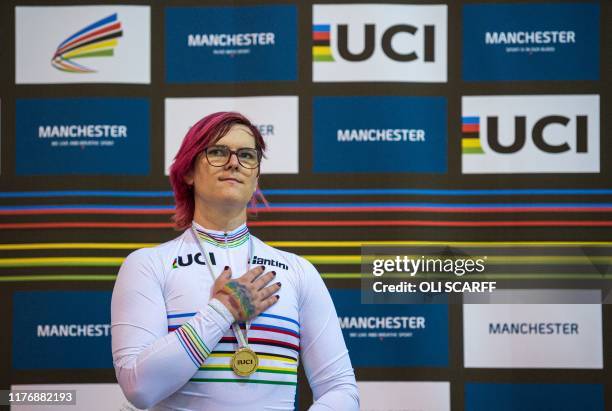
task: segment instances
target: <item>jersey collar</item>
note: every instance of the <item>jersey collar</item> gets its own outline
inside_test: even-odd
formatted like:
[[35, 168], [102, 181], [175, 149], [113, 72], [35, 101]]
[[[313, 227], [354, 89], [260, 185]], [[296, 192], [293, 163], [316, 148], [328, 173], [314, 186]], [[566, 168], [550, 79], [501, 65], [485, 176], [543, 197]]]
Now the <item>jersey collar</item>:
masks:
[[233, 230], [228, 232], [208, 229], [201, 226], [194, 221], [193, 224], [196, 234], [200, 240], [218, 247], [223, 247], [234, 248], [246, 243], [249, 239], [250, 235], [247, 225], [245, 223]]

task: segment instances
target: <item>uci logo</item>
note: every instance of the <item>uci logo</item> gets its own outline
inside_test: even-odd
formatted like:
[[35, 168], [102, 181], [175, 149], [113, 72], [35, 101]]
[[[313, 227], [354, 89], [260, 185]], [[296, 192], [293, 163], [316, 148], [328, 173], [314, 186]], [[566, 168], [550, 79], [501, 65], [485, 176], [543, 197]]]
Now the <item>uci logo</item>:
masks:
[[[188, 254], [184, 256], [179, 256], [173, 260], [172, 267], [174, 269], [180, 267], [186, 267], [191, 265], [195, 262], [197, 264], [202, 265], [206, 265], [206, 261], [200, 252], [193, 254]], [[216, 265], [214, 253], [210, 252], [209, 257], [212, 265]]]
[[599, 95], [519, 95], [497, 96], [462, 96], [461, 146], [462, 152], [462, 173], [600, 173], [600, 148]]
[[487, 124], [487, 141], [489, 148], [498, 153], [505, 154], [509, 154], [516, 153], [524, 147], [528, 136], [528, 131], [535, 147], [546, 153], [553, 154], [563, 153], [572, 150], [572, 146], [566, 141], [561, 141], [560, 135], [569, 135], [573, 137], [574, 141], [573, 148], [576, 153], [587, 153], [588, 117], [583, 115], [576, 115], [573, 130], [561, 131], [559, 127], [563, 127], [567, 128], [572, 118], [560, 115], [550, 115], [538, 119], [533, 125], [529, 131], [527, 128], [527, 120], [525, 116], [514, 116], [514, 134], [512, 142], [504, 143], [500, 142], [499, 133], [498, 116], [490, 116], [486, 118]]
[[399, 82], [447, 82], [447, 5], [365, 4], [315, 4], [313, 8], [312, 45], [313, 81], [318, 82], [388, 81]]
[[[435, 25], [425, 25], [421, 28], [408, 24], [397, 24], [382, 30], [374, 24], [366, 24], [361, 27], [357, 25], [337, 24], [337, 32], [336, 49], [342, 59], [352, 62], [360, 62], [369, 59], [374, 53], [379, 37], [381, 50], [389, 59], [399, 62], [411, 62], [421, 58], [425, 62], [435, 62]], [[330, 25], [315, 25], [313, 39], [315, 46], [329, 46], [331, 39], [329, 35], [317, 34], [317, 27], [323, 30]], [[406, 46], [406, 36], [415, 36], [421, 29], [423, 33], [423, 44], [419, 51]], [[349, 31], [363, 32], [363, 42], [356, 42], [351, 45]], [[356, 43], [363, 44], [361, 50]], [[333, 61], [333, 59], [319, 61]]]

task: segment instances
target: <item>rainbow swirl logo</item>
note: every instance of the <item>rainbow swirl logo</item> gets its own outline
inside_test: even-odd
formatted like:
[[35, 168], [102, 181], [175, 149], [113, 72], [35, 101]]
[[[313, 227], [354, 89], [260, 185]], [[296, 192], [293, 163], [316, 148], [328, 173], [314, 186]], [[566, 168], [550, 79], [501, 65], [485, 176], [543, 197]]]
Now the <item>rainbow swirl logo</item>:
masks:
[[83, 28], [65, 39], [58, 47], [51, 60], [52, 66], [59, 70], [72, 73], [91, 73], [97, 71], [79, 64], [74, 61], [81, 58], [112, 57], [114, 54], [114, 49], [118, 43], [118, 38], [123, 35], [121, 23], [117, 18], [117, 14], [115, 13]]

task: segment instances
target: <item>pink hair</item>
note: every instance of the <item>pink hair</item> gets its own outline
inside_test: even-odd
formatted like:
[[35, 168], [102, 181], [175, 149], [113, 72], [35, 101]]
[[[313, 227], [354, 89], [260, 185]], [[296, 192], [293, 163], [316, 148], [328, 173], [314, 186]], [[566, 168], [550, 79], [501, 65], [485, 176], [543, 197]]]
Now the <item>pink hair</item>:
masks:
[[[185, 177], [192, 171], [197, 157], [204, 149], [213, 144], [221, 138], [235, 125], [243, 125], [250, 130], [255, 139], [256, 148], [263, 154], [265, 150], [265, 143], [258, 129], [242, 114], [235, 112], [216, 112], [203, 118], [193, 125], [185, 136], [178, 152], [170, 169], [170, 181], [174, 192], [175, 204], [175, 213], [172, 219], [177, 230], [185, 229], [191, 225], [195, 208], [193, 186], [188, 185], [185, 181]], [[255, 206], [257, 202], [256, 197], [264, 198], [258, 188], [250, 202], [251, 207]]]

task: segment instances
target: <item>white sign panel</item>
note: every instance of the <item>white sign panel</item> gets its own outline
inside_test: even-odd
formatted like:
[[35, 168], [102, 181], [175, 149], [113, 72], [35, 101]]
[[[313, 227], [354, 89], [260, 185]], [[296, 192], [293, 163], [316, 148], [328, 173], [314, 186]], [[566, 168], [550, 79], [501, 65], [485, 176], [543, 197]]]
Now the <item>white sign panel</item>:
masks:
[[299, 172], [298, 143], [298, 96], [271, 96], [265, 97], [196, 98], [166, 98], [165, 103], [165, 172], [168, 176], [170, 167], [183, 139], [191, 126], [204, 117], [215, 112], [224, 111], [236, 111], [246, 116], [260, 131], [266, 144], [266, 153], [261, 166], [262, 174], [277, 174], [281, 173], [294, 174]]
[[[25, 385], [12, 385], [10, 390], [17, 391], [45, 391], [56, 390], [61, 391], [76, 390], [76, 405], [62, 405], [54, 404], [48, 408], [57, 411], [73, 411], [77, 410], [98, 411], [134, 411], [139, 409], [130, 404], [123, 394], [118, 384], [29, 384]], [[21, 411], [39, 411], [47, 408], [41, 405], [20, 405], [18, 406], [12, 406], [10, 410]]]
[[462, 170], [463, 174], [478, 173], [598, 173], [600, 169], [600, 138], [599, 95], [543, 95], [541, 96], [471, 96], [462, 98]]
[[15, 34], [16, 64], [15, 75], [17, 84], [63, 83], [131, 83], [150, 84], [150, 6], [115, 6], [60, 6], [38, 7], [21, 6], [15, 8]]
[[[465, 304], [463, 308], [464, 344], [464, 364], [466, 368], [546, 368], [599, 369], [603, 368], [602, 333], [602, 308], [600, 304]], [[514, 295], [520, 295], [520, 290], [513, 290]], [[547, 290], [540, 290], [544, 295]]]
[[313, 81], [318, 82], [376, 81], [399, 82], [447, 82], [447, 5], [348, 4], [344, 5], [333, 5], [313, 5], [313, 24], [312, 29], [313, 51]]
[[450, 382], [394, 382], [388, 381], [380, 382], [358, 381], [358, 387], [360, 395], [360, 409], [363, 411], [397, 411], [401, 410], [410, 411], [450, 411]]

